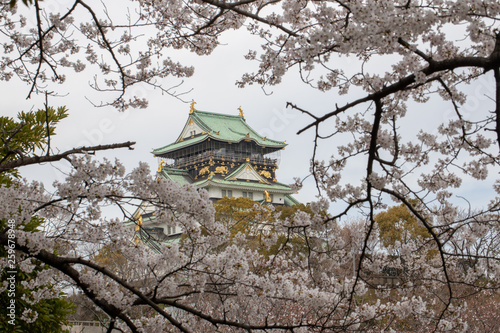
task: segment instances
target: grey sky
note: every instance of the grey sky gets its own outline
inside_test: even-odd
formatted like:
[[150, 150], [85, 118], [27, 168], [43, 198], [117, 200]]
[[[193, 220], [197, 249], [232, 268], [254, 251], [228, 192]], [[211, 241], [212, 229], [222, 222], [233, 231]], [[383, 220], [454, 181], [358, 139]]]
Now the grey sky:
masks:
[[[265, 92], [259, 86], [252, 86], [242, 89], [236, 88], [235, 83], [245, 71], [255, 71], [257, 64], [246, 61], [243, 56], [252, 46], [257, 47], [243, 32], [230, 32], [224, 36], [223, 42], [228, 44], [219, 47], [212, 55], [200, 57], [192, 54], [178, 53], [186, 64], [192, 64], [196, 67], [195, 75], [185, 81], [178, 91], [194, 90], [181, 97], [188, 101], [195, 99], [197, 110], [238, 114], [237, 108], [241, 106], [248, 123], [261, 134], [279, 140], [286, 140], [288, 147], [282, 152], [280, 168], [277, 172], [278, 180], [284, 183], [293, 183], [293, 177], [305, 177], [308, 173], [313, 144], [313, 130], [297, 136], [296, 132], [307, 124], [310, 118], [286, 107], [286, 102], [290, 101], [319, 115], [331, 111], [336, 102], [340, 105], [356, 97], [355, 93], [339, 97], [333, 92], [322, 93], [303, 83], [294, 69], [288, 74], [279, 86], [265, 88]], [[76, 146], [105, 144], [126, 141], [136, 141], [135, 151], [121, 150], [99, 154], [99, 156], [117, 157], [124, 162], [129, 171], [140, 161], [147, 162], [155, 171], [157, 162], [150, 152], [155, 148], [171, 143], [177, 138], [188, 116], [189, 103], [184, 103], [170, 96], [162, 96], [159, 91], [137, 86], [131, 91], [149, 99], [149, 107], [144, 110], [129, 110], [121, 113], [110, 107], [94, 108], [86, 97], [98, 103], [101, 99], [110, 100], [110, 96], [92, 91], [87, 84], [92, 79], [94, 69], [89, 68], [82, 73], [70, 75], [64, 85], [55, 88], [64, 97], [50, 97], [49, 102], [52, 106], [65, 105], [70, 109], [70, 117], [61, 122], [51, 146], [62, 151]], [[408, 127], [404, 132], [411, 138], [419, 127], [445, 120], [450, 116], [450, 105], [432, 101], [425, 105], [412, 105], [407, 119], [401, 123]], [[40, 96], [25, 100], [29, 87], [14, 79], [10, 82], [0, 82], [3, 94], [3, 113], [13, 116], [19, 111], [42, 107], [44, 98]], [[480, 108], [489, 107], [491, 102], [486, 95], [491, 92], [488, 79], [483, 79], [468, 89], [470, 97], [464, 108], [471, 113]], [[486, 198], [491, 197], [491, 185], [497, 173], [493, 173], [486, 182], [464, 181], [465, 194], [471, 194], [473, 205], [484, 206]], [[62, 177], [57, 170], [47, 167], [42, 176], [37, 168], [28, 168], [22, 172], [28, 177], [52, 179]], [[302, 202], [314, 201], [317, 191], [310, 177], [297, 197]], [[354, 165], [346, 171], [346, 181], [358, 180], [365, 169], [365, 165]], [[328, 140], [322, 144], [319, 157], [327, 160], [339, 142]], [[164, 80], [166, 86], [178, 84], [179, 80]], [[355, 62], [343, 61], [347, 71]], [[63, 171], [65, 161], [55, 165]]]

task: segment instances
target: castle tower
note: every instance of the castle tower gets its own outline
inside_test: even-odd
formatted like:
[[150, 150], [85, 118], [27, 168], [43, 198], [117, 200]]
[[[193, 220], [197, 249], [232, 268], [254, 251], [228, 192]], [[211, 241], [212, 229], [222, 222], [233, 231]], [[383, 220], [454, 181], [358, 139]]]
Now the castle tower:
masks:
[[[238, 116], [195, 110], [193, 101], [187, 121], [178, 138], [172, 143], [152, 151], [153, 155], [160, 160], [157, 175], [181, 184], [192, 184], [198, 188], [207, 190], [210, 198], [214, 203], [224, 197], [247, 197], [262, 204], [284, 205], [291, 206], [299, 203], [291, 195], [293, 191], [290, 186], [278, 182], [276, 176], [280, 158], [280, 153], [285, 147], [286, 143], [261, 136], [248, 125], [240, 107]], [[155, 208], [143, 202], [133, 215], [134, 223], [141, 239], [154, 247], [155, 241], [180, 236], [180, 229], [174, 226], [158, 225], [155, 218]]]
[[179, 183], [188, 183], [207, 190], [211, 199], [215, 201], [225, 196], [232, 197], [248, 197], [257, 202], [265, 202], [277, 205], [291, 205], [298, 203], [290, 196], [293, 192], [289, 186], [278, 182], [276, 176], [280, 158], [280, 152], [285, 147], [286, 143], [261, 136], [247, 124], [241, 109], [238, 115], [222, 114], [195, 110], [193, 102], [186, 124], [175, 142], [160, 148], [154, 149], [152, 153], [161, 160], [158, 172], [161, 176]]

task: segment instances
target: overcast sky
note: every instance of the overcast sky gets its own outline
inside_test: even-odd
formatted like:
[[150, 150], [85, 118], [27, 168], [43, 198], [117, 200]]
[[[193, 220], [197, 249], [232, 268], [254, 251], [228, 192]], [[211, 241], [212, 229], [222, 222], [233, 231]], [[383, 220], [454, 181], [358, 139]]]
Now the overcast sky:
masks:
[[[283, 85], [275, 87], [267, 87], [265, 92], [261, 87], [253, 86], [241, 89], [236, 87], [235, 83], [247, 69], [255, 67], [242, 57], [249, 49], [247, 40], [233, 32], [224, 38], [230, 44], [222, 46], [211, 55], [202, 57], [186, 54], [183, 59], [188, 64], [193, 64], [196, 68], [195, 75], [185, 80], [178, 92], [193, 90], [181, 98], [187, 101], [196, 100], [196, 109], [206, 111], [238, 115], [238, 106], [243, 109], [246, 120], [260, 135], [279, 140], [285, 140], [288, 145], [281, 155], [281, 161], [278, 172], [278, 181], [285, 183], [293, 183], [293, 177], [303, 177], [308, 174], [312, 143], [312, 132], [297, 136], [296, 132], [305, 125], [309, 118], [296, 111], [286, 108], [286, 101], [317, 107], [319, 111], [327, 111], [331, 96], [320, 92], [302, 83], [296, 75], [288, 75]], [[98, 154], [99, 156], [118, 157], [131, 170], [140, 160], [150, 164], [152, 170], [156, 170], [157, 162], [150, 150], [175, 142], [189, 115], [190, 103], [185, 103], [171, 96], [163, 95], [157, 90], [137, 86], [129, 93], [137, 93], [149, 100], [149, 108], [138, 110], [130, 109], [124, 112], [119, 112], [111, 107], [95, 108], [86, 98], [98, 103], [102, 100], [110, 100], [110, 95], [94, 92], [87, 86], [94, 73], [89, 69], [80, 74], [74, 74], [68, 77], [67, 82], [58, 89], [62, 97], [49, 97], [49, 104], [54, 106], [65, 105], [69, 108], [69, 117], [61, 122], [56, 131], [57, 135], [52, 140], [52, 147], [62, 151], [76, 146], [104, 144], [127, 141], [137, 141], [134, 151], [120, 150]], [[19, 111], [42, 108], [45, 99], [41, 96], [26, 100], [28, 86], [14, 80], [10, 82], [0, 82], [3, 91], [8, 91], [4, 96], [4, 109], [8, 115], [13, 116]], [[47, 179], [62, 177], [57, 169], [47, 168], [41, 175], [38, 168], [24, 168], [23, 174], [38, 179], [40, 175]], [[316, 194], [311, 188], [296, 196], [300, 200], [306, 202], [313, 200]], [[166, 86], [178, 84], [180, 80], [164, 80]], [[66, 162], [53, 164], [64, 171]]]
[[[239, 32], [229, 32], [222, 40], [228, 45], [220, 46], [212, 55], [202, 57], [183, 53], [183, 61], [196, 67], [195, 75], [185, 81], [178, 91], [193, 91], [181, 97], [187, 101], [194, 99], [198, 110], [238, 115], [238, 107], [242, 107], [247, 122], [260, 134], [278, 140], [286, 140], [288, 145], [281, 155], [281, 162], [277, 174], [278, 182], [293, 183], [293, 177], [305, 177], [308, 173], [313, 144], [313, 130], [297, 135], [297, 131], [309, 123], [310, 118], [286, 107], [286, 102], [290, 101], [317, 114], [322, 114], [332, 110], [335, 103], [341, 105], [357, 95], [338, 96], [333, 92], [322, 93], [301, 82], [296, 71], [289, 72], [280, 86], [267, 87], [265, 91], [256, 85], [241, 89], [236, 87], [235, 83], [245, 71], [255, 70], [257, 64], [248, 62], [243, 58], [252, 44], [247, 35]], [[87, 86], [93, 75], [93, 69], [89, 68], [81, 74], [69, 76], [67, 82], [57, 90], [63, 97], [51, 97], [49, 103], [54, 106], [67, 105], [71, 115], [59, 125], [52, 147], [62, 151], [76, 146], [105, 144], [136, 140], [135, 151], [124, 150], [102, 153], [97, 156], [118, 157], [130, 171], [140, 161], [147, 162], [153, 171], [157, 169], [157, 160], [151, 155], [151, 150], [173, 142], [181, 132], [189, 113], [189, 104], [169, 96], [162, 96], [160, 92], [138, 86], [132, 90], [149, 99], [149, 108], [141, 110], [128, 110], [121, 113], [112, 108], [94, 108], [87, 98], [98, 103], [101, 99], [110, 100], [109, 96], [94, 92]], [[3, 98], [3, 113], [13, 116], [19, 111], [43, 107], [43, 98], [39, 96], [26, 101], [28, 86], [14, 80], [10, 82], [0, 82]], [[433, 102], [423, 106], [418, 104], [404, 123], [409, 127], [405, 133], [410, 136], [415, 134], [419, 126], [431, 122], [445, 120], [450, 114], [450, 106]], [[470, 88], [471, 98], [464, 108], [470, 112], [488, 106], [489, 100], [484, 95], [491, 92], [490, 81], [484, 80]], [[464, 190], [469, 194], [473, 193], [473, 204], [482, 206], [491, 194], [490, 188], [498, 170], [486, 182], [465, 182]], [[41, 174], [39, 167], [22, 169], [23, 174], [31, 178], [46, 179], [63, 179], [60, 170], [68, 169], [65, 161], [48, 166]], [[304, 203], [314, 200], [317, 193], [311, 177], [296, 198]], [[331, 140], [324, 143], [320, 152], [320, 158], [327, 160], [337, 143]], [[364, 164], [346, 170], [346, 180], [359, 178], [360, 172], [364, 172]], [[178, 84], [178, 80], [164, 80], [166, 86]], [[345, 68], [354, 67], [355, 62], [344, 61]]]

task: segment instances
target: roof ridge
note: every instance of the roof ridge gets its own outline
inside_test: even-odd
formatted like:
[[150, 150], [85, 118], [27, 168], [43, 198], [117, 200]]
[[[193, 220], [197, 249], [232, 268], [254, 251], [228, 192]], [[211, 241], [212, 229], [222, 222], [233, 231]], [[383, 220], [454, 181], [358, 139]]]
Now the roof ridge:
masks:
[[235, 181], [231, 181], [223, 179], [212, 178], [208, 178], [199, 182], [195, 182], [192, 184], [198, 187], [207, 184], [205, 183], [215, 184], [219, 184], [232, 187], [242, 187], [254, 189], [257, 188], [270, 190], [269, 191], [292, 194], [295, 192], [287, 185], [283, 184], [279, 185], [275, 183], [270, 184], [254, 182], [248, 182], [239, 180]]
[[238, 131], [231, 129], [233, 128], [228, 128], [230, 131], [237, 134], [246, 135], [247, 133], [238, 132]]
[[[209, 126], [200, 118], [198, 114], [196, 114], [194, 112], [188, 118], [194, 119], [195, 123], [207, 132], [211, 132], [213, 129]], [[188, 121], [189, 123], [189, 120]]]
[[187, 170], [175, 168], [167, 167], [162, 168], [167, 171], [169, 171], [173, 173], [185, 174], [189, 174], [189, 172]]
[[233, 115], [229, 114], [221, 113], [206, 111], [199, 110], [195, 110], [194, 109], [193, 114], [198, 113], [206, 114], [207, 115], [211, 115], [219, 117], [219, 116], [226, 117], [235, 118], [239, 118], [243, 119], [241, 116], [237, 115]]
[[239, 166], [232, 172], [223, 179], [228, 180], [232, 177], [237, 173], [242, 170], [245, 166], [249, 164], [248, 162], [244, 163], [243, 163]]

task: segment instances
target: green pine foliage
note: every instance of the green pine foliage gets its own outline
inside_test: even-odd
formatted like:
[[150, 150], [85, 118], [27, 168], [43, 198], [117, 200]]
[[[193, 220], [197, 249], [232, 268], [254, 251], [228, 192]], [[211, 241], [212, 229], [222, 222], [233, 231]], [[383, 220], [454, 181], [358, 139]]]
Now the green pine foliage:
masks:
[[[11, 117], [1, 116], [0, 119], [0, 164], [13, 160], [45, 153], [48, 148], [49, 138], [55, 134], [56, 124], [69, 115], [65, 106], [55, 109], [49, 106], [45, 109], [40, 109], [36, 111], [22, 112], [18, 113], [17, 119]], [[19, 177], [18, 169], [0, 173], [0, 184], [10, 184], [12, 177]]]

